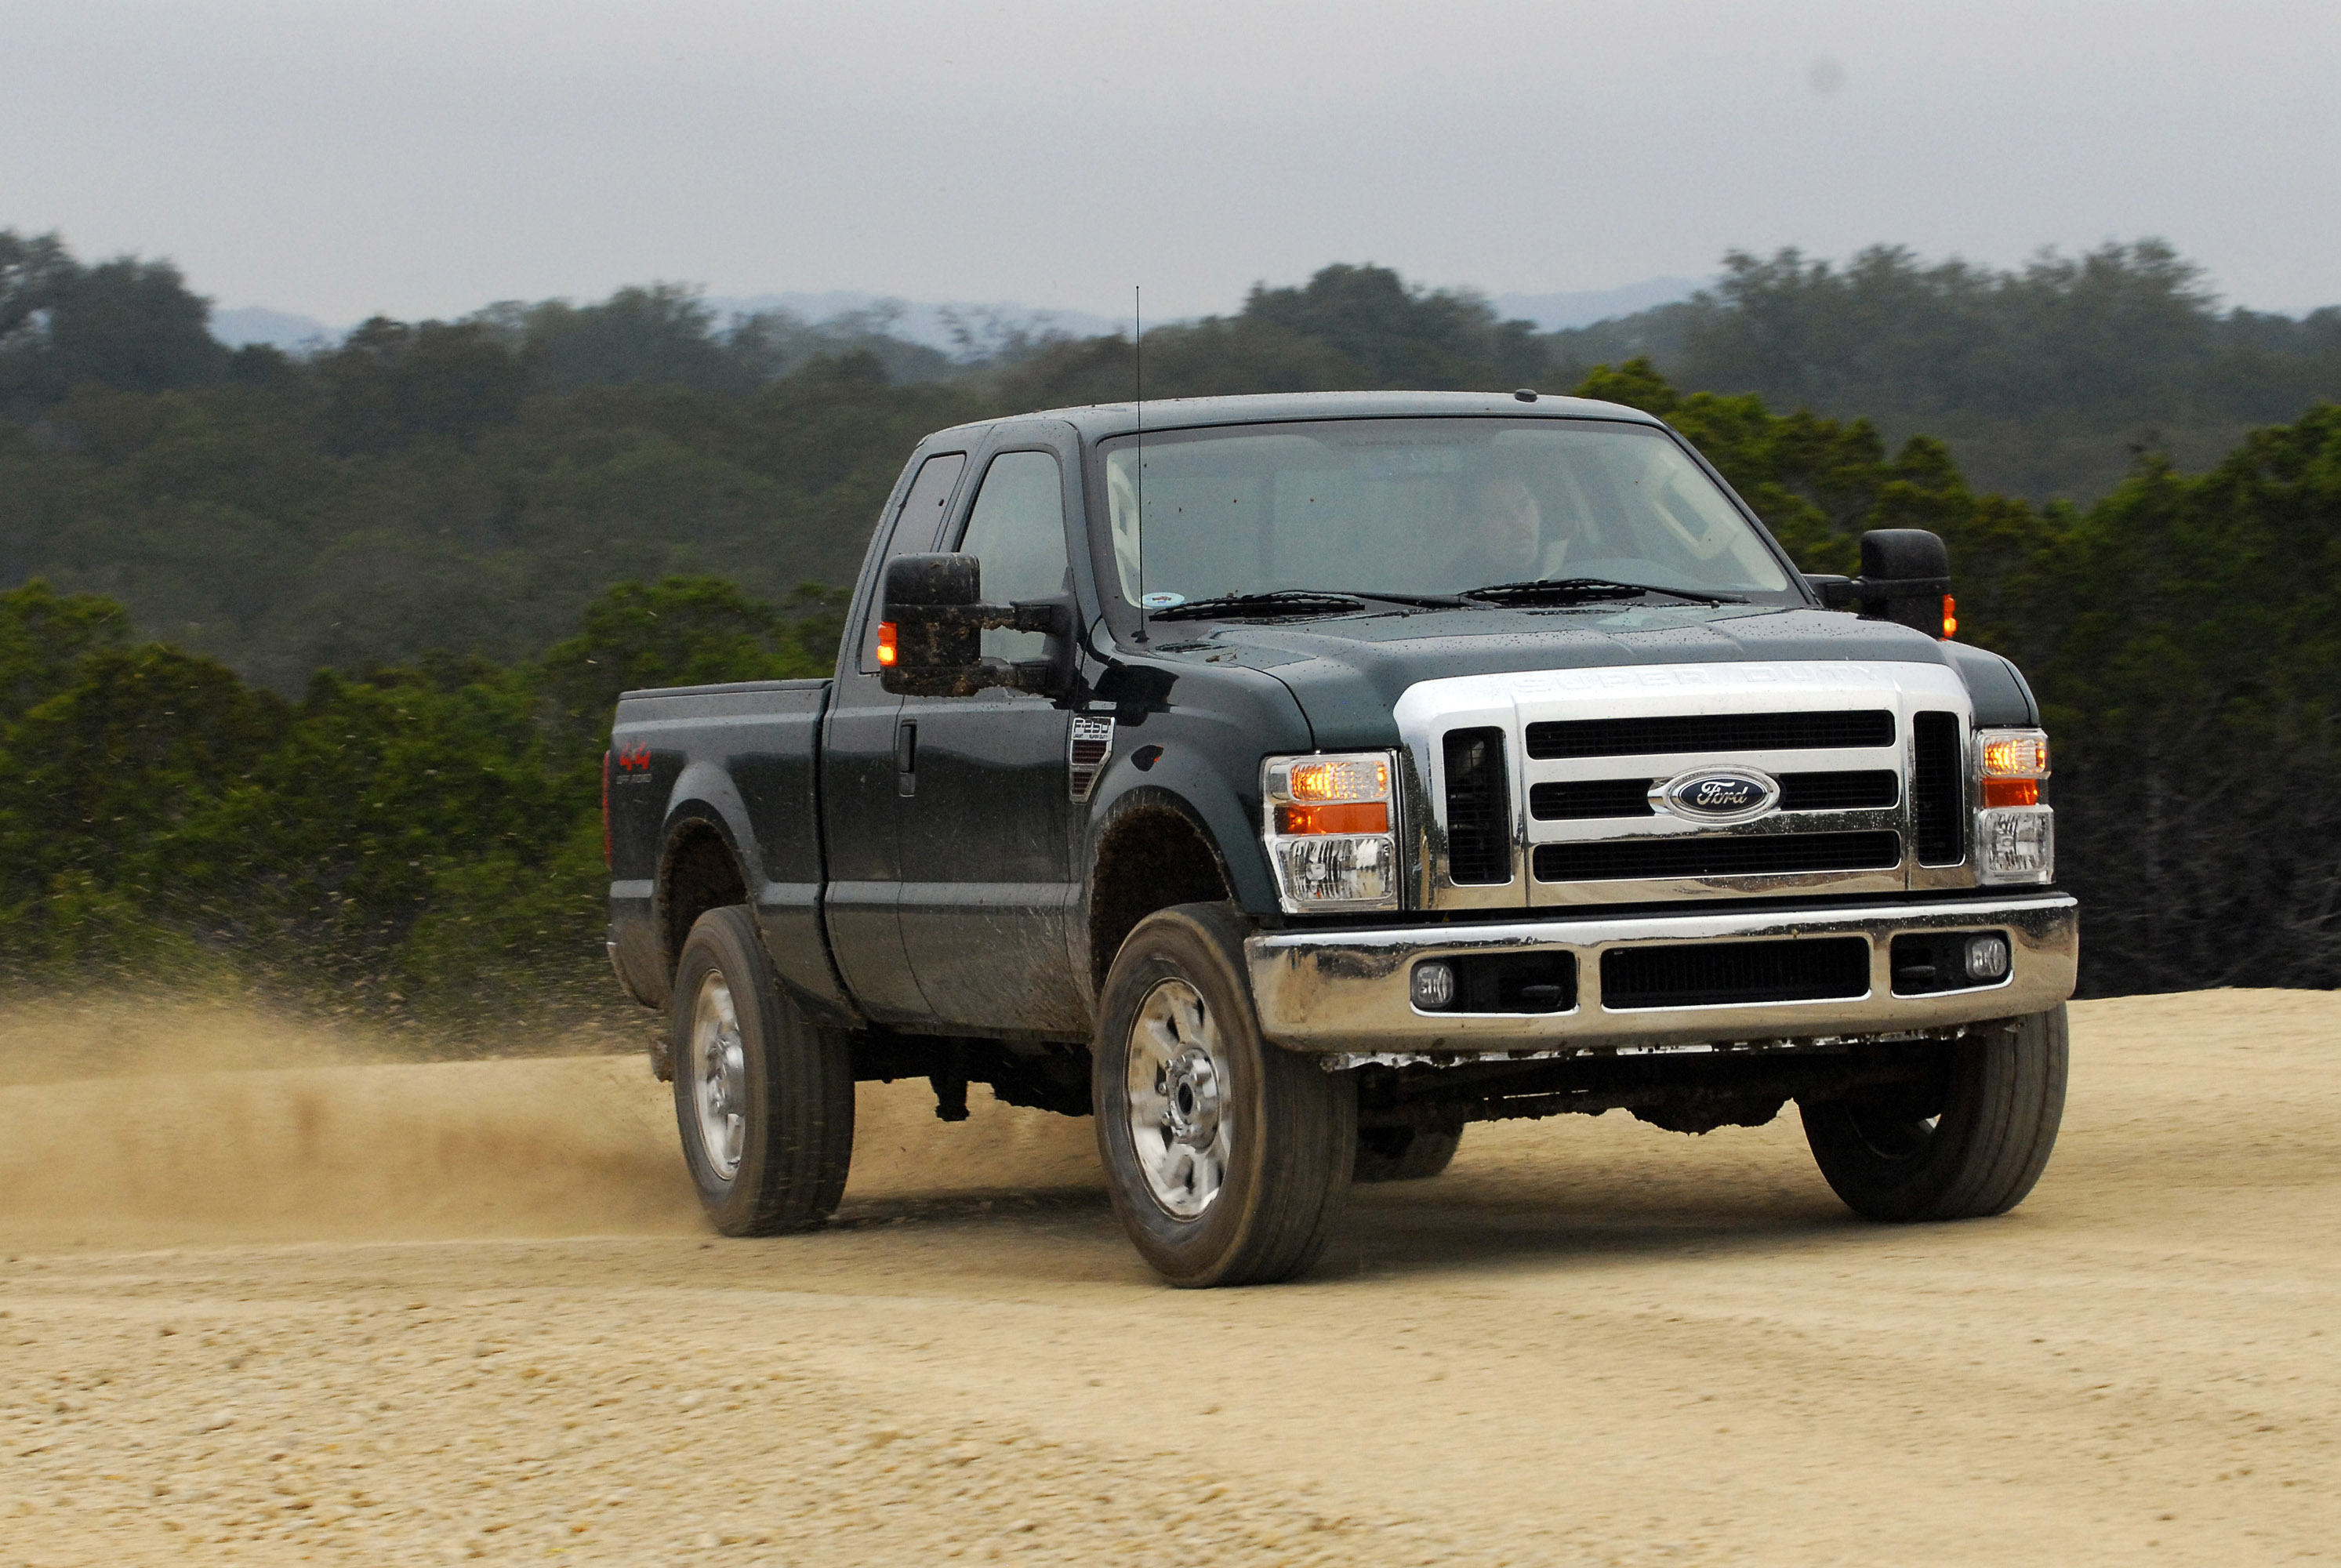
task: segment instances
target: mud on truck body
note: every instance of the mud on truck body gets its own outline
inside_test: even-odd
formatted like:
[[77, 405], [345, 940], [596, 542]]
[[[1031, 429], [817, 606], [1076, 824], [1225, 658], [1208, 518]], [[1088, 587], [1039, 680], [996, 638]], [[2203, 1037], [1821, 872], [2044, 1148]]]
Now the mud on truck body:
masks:
[[1472, 1121], [1620, 1110], [1679, 1133], [1767, 1123], [1794, 1100], [1821, 1174], [1852, 1209], [1882, 1221], [1984, 1216], [2021, 1202], [2047, 1160], [2061, 1113], [2078, 936], [2076, 901], [2055, 888], [2047, 742], [2031, 693], [2007, 660], [1949, 639], [1947, 553], [1932, 534], [1894, 529], [1864, 536], [1860, 578], [1807, 577], [1688, 442], [1637, 410], [1528, 393], [1279, 395], [1051, 411], [937, 432], [912, 454], [868, 548], [833, 677], [632, 693], [620, 701], [607, 774], [613, 967], [635, 999], [671, 1014], [657, 1065], [672, 1080], [685, 1159], [719, 1230], [753, 1235], [817, 1223], [838, 1204], [852, 1149], [855, 1081], [926, 1077], [945, 1121], [963, 1118], [971, 1084], [1011, 1104], [1093, 1116], [1114, 1208], [1144, 1259], [1175, 1284], [1222, 1284], [1290, 1278], [1321, 1251], [1353, 1181], [1436, 1175]]

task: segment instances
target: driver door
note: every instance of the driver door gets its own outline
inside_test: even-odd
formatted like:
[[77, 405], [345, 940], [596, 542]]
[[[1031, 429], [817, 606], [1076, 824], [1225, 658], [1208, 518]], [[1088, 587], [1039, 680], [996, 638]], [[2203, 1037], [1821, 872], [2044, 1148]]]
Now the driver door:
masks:
[[[1074, 985], [1067, 938], [1081, 894], [1074, 870], [1075, 811], [1069, 791], [1070, 714], [1039, 695], [994, 688], [971, 697], [906, 697], [899, 715], [911, 785], [900, 799], [902, 938], [921, 990], [938, 1021], [973, 1033], [1086, 1034], [1087, 1005]], [[999, 603], [1070, 594], [1068, 520], [1073, 514], [1071, 447], [1035, 442], [990, 454], [955, 548], [981, 558], [982, 597]], [[1043, 656], [1041, 634], [993, 629], [982, 634], [982, 653], [1011, 661]]]

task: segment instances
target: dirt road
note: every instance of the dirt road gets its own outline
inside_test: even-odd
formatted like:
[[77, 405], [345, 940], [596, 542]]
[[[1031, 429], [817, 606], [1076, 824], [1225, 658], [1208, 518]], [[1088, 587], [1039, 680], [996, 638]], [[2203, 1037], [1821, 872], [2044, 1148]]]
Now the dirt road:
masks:
[[588, 1059], [76, 1078], [0, 1088], [0, 1563], [921, 1563], [953, 1558], [1183, 1563], [2259, 1563], [2341, 1554], [2341, 997], [2223, 992], [2079, 1006], [2067, 1137], [2032, 1202], [2004, 1221], [1890, 1229], [1851, 1221], [1813, 1173], [1794, 1119], [1689, 1140], [1612, 1116], [1475, 1129], [1440, 1181], [1361, 1191], [1337, 1249], [1310, 1282], [1280, 1289], [1184, 1294], [1158, 1288], [1120, 1239], [1096, 1183], [1088, 1125], [990, 1105], [947, 1127], [908, 1086], [865, 1091], [854, 1182], [839, 1224], [812, 1237], [721, 1243], [704, 1235], [681, 1174], [664, 1095], [635, 1060]]

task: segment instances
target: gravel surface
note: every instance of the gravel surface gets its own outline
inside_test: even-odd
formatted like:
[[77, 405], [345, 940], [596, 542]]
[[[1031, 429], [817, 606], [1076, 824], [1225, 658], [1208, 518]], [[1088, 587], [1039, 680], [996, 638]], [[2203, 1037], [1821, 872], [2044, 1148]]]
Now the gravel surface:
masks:
[[[682, 1179], [665, 1089], [620, 1057], [368, 1066], [168, 1073], [169, 1052], [117, 1052], [102, 1078], [0, 1065], [0, 1565], [289, 1563], [925, 1563], [958, 1559], [1335, 1563], [2260, 1563], [2341, 1554], [2341, 997], [2234, 991], [2081, 1004], [2066, 1139], [2031, 1202], [2003, 1220], [1893, 1229], [1852, 1221], [1814, 1173], [1795, 1119], [1687, 1139], [1613, 1115], [1474, 1127], [1447, 1177], [1360, 1192], [1336, 1248], [1310, 1281], [1270, 1290], [1179, 1293], [1158, 1287], [1119, 1236], [1097, 1182], [1088, 1125], [977, 1101], [967, 1124], [935, 1123], [921, 1085], [864, 1086], [854, 1180], [839, 1223], [813, 1235], [742, 1243], [709, 1236]], [[42, 1035], [0, 1021], [0, 1059]]]

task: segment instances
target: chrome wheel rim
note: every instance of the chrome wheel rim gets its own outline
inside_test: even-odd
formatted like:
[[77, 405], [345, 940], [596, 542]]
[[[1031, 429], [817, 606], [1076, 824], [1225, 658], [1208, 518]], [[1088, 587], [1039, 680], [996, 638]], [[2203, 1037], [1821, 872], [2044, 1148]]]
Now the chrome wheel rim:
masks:
[[732, 994], [721, 972], [710, 972], [702, 981], [693, 1009], [689, 1055], [692, 1097], [698, 1132], [706, 1161], [718, 1179], [729, 1183], [737, 1174], [745, 1147], [747, 1098], [744, 1046]]
[[1141, 1004], [1130, 1034], [1126, 1083], [1130, 1136], [1140, 1169], [1153, 1200], [1172, 1217], [1190, 1221], [1201, 1215], [1218, 1196], [1225, 1180], [1230, 1147], [1231, 1119], [1227, 1100], [1227, 1065], [1217, 1028], [1200, 993], [1184, 980], [1170, 978], [1159, 982]]

